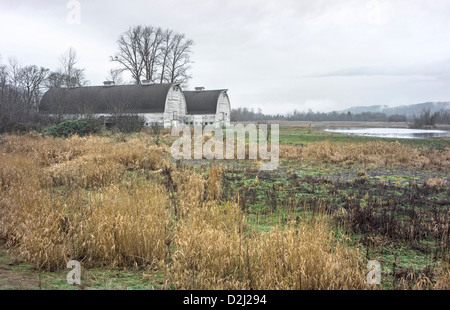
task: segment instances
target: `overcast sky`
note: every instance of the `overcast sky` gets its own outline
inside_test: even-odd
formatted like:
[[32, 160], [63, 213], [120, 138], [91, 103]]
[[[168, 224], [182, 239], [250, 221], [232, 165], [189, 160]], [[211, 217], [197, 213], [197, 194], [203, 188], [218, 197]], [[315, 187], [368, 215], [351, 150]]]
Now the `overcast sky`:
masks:
[[150, 25], [173, 29], [194, 40], [192, 77], [188, 88], [203, 86], [208, 89], [228, 89], [232, 107], [262, 108], [264, 113], [282, 113], [294, 111], [326, 111], [342, 109], [352, 106], [377, 104], [393, 106], [431, 101], [450, 101], [450, 0], [442, 0], [268, 0], [160, 0], [130, 1], [78, 0], [81, 6], [80, 24], [70, 24], [67, 17], [70, 12], [66, 0], [14, 1], [0, 0], [0, 47], [1, 63], [6, 64], [9, 57], [14, 57], [23, 65], [35, 64], [55, 70], [59, 65], [58, 57], [71, 46], [75, 49], [79, 57], [79, 67], [84, 67], [91, 85], [101, 85], [106, 78], [108, 70], [117, 66], [108, 59], [117, 51], [116, 39], [132, 25]]

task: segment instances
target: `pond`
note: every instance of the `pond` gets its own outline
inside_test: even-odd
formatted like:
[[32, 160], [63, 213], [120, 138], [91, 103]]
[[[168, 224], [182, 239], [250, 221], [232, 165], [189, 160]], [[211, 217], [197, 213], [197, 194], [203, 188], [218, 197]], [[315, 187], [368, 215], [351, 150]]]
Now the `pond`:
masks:
[[425, 139], [441, 137], [450, 137], [450, 131], [440, 130], [417, 129], [397, 128], [356, 128], [349, 127], [345, 128], [325, 129], [325, 131], [351, 135], [388, 138], [415, 139]]

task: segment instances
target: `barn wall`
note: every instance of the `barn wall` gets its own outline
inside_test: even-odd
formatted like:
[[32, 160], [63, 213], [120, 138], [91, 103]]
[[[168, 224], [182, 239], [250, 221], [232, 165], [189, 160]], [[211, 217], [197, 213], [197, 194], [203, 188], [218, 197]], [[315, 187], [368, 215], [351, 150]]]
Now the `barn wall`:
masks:
[[219, 96], [215, 118], [214, 123], [218, 126], [225, 127], [230, 125], [230, 112], [231, 114], [230, 103], [229, 98], [226, 92], [222, 92], [220, 96]]
[[[170, 90], [167, 95], [165, 106], [164, 117], [164, 127], [168, 128], [182, 124], [184, 124], [186, 120], [186, 112], [187, 110], [186, 105], [186, 101], [184, 97], [183, 93], [180, 87], [175, 84]], [[176, 112], [176, 117], [174, 116], [174, 112]]]
[[[162, 125], [164, 124], [164, 113], [137, 113], [131, 115], [135, 115], [144, 117], [145, 121], [144, 125], [147, 126], [151, 126], [155, 123]], [[83, 115], [73, 114], [68, 114], [63, 116], [64, 121], [65, 120], [80, 119], [84, 117]], [[91, 115], [93, 116], [91, 117], [98, 118], [96, 119], [103, 117], [112, 117], [112, 114], [104, 113], [96, 113]]]
[[[155, 123], [162, 125], [164, 124], [164, 113], [136, 113], [135, 115], [143, 117], [145, 120], [144, 126], [151, 126]], [[97, 118], [104, 117], [110, 117], [113, 115], [111, 114], [107, 114], [103, 113], [101, 114], [93, 114], [93, 117]]]
[[216, 115], [214, 114], [206, 114], [202, 115], [187, 115], [186, 118], [186, 123], [189, 125], [203, 125], [201, 126], [210, 125], [215, 125], [215, 121]]
[[139, 113], [138, 115], [144, 117], [146, 121], [145, 122], [145, 126], [151, 126], [156, 123], [163, 125], [164, 123], [164, 113]]

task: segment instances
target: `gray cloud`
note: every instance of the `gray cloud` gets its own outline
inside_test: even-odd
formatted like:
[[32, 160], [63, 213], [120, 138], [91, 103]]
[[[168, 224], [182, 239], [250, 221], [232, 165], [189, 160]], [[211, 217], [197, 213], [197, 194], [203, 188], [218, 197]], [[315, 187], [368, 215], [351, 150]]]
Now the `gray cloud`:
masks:
[[134, 24], [149, 24], [172, 29], [184, 33], [195, 41], [191, 87], [228, 88], [233, 106], [261, 107], [265, 112], [279, 113], [307, 109], [320, 110], [345, 108], [349, 105], [390, 104], [409, 104], [424, 101], [450, 100], [448, 82], [450, 78], [450, 19], [450, 2], [445, 0], [399, 0], [395, 1], [375, 0], [346, 0], [342, 1], [322, 0], [311, 1], [287, 0], [207, 0], [93, 1], [81, 0], [81, 25], [69, 25], [66, 20], [66, 1], [13, 1], [0, 0], [0, 53], [4, 62], [13, 55], [23, 64], [36, 64], [56, 69], [59, 55], [70, 46], [76, 49], [80, 58], [79, 64], [85, 67], [87, 75], [93, 85], [101, 84], [110, 68], [109, 56], [115, 52], [117, 36]]
[[371, 67], [360, 67], [343, 69], [324, 73], [306, 75], [302, 77], [315, 78], [338, 77], [368, 76], [429, 76], [439, 78], [446, 78], [450, 77], [450, 59], [420, 65], [402, 66]]

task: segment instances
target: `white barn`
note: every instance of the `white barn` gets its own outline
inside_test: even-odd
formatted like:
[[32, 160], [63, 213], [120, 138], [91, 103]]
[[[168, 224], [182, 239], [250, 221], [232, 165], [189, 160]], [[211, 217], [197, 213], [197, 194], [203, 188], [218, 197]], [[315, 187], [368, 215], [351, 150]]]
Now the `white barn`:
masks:
[[230, 102], [226, 89], [212, 90], [206, 90], [197, 87], [195, 91], [182, 91], [180, 84], [150, 84], [145, 82], [143, 84], [123, 85], [115, 85], [111, 82], [104, 82], [104, 86], [96, 86], [65, 88], [52, 88], [47, 91], [42, 98], [39, 108], [40, 113], [62, 116], [66, 118], [77, 118], [89, 115], [96, 117], [122, 115], [136, 115], [144, 117], [146, 126], [157, 124], [166, 128], [179, 125], [213, 125], [217, 127], [225, 127], [230, 125], [230, 115], [231, 111]]
[[231, 110], [230, 101], [227, 93], [227, 89], [211, 90], [205, 90], [199, 86], [195, 91], [184, 91], [184, 95], [186, 100], [187, 109], [186, 122], [189, 125], [213, 125], [219, 127], [225, 127], [230, 125], [230, 116]]
[[66, 88], [53, 88], [48, 90], [41, 99], [41, 103], [39, 109], [40, 113], [64, 115], [69, 115], [75, 117], [86, 115], [102, 116], [123, 115], [128, 115], [132, 114], [145, 117], [145, 126], [150, 126], [156, 123], [166, 128], [181, 124], [185, 124], [187, 111], [185, 98], [183, 92], [178, 84], [152, 84], [116, 85], [112, 83], [105, 82], [103, 86], [97, 86]]

